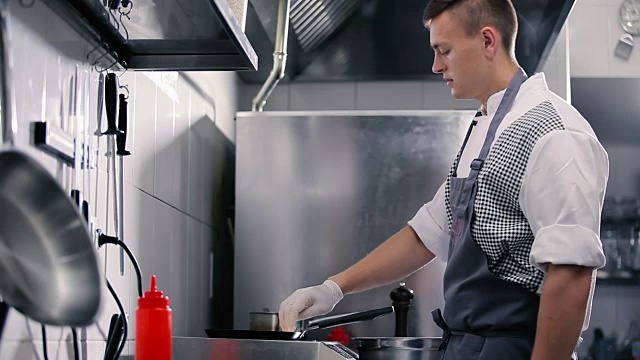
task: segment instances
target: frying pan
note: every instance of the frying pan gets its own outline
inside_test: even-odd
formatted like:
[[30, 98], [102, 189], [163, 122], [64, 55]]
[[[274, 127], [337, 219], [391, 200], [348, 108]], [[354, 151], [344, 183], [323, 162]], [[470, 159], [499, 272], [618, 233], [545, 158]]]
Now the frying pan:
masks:
[[302, 340], [307, 330], [324, 329], [348, 324], [358, 322], [372, 320], [381, 316], [393, 313], [393, 306], [381, 308], [372, 310], [336, 315], [324, 316], [305, 321], [299, 330], [294, 332], [274, 331], [236, 330], [213, 330], [209, 329], [205, 330], [207, 334], [210, 338], [238, 339], [269, 340]]
[[[49, 325], [81, 327], [91, 325], [99, 309], [101, 298], [101, 279], [97, 258], [89, 232], [81, 214], [70, 198], [45, 168], [27, 154], [14, 147], [14, 139], [16, 132], [15, 105], [11, 93], [11, 65], [7, 29], [7, 0], [0, 0], [0, 100], [3, 144], [0, 148], [0, 275], [0, 300], [7, 305], [0, 305], [1, 312], [6, 313], [7, 307], [12, 307], [33, 320]], [[0, 321], [0, 335], [3, 325]]]

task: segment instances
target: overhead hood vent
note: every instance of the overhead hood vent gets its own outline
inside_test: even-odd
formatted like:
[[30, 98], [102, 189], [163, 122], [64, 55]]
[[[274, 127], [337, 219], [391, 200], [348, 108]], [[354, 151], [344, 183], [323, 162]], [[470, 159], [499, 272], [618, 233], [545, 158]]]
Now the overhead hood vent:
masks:
[[309, 52], [314, 50], [343, 24], [360, 6], [362, 1], [358, 0], [299, 0], [293, 5], [291, 15], [291, 23], [294, 31], [304, 51]]
[[[139, 0], [131, 1], [109, 0], [42, 0], [64, 19], [87, 40], [97, 47], [91, 54], [93, 58], [88, 60], [111, 58], [105, 63], [112, 63], [115, 59], [122, 65], [134, 70], [171, 70], [178, 71], [201, 70], [256, 70], [258, 63], [258, 57], [243, 30], [242, 25], [233, 9], [242, 14], [243, 2], [234, 0]], [[107, 10], [113, 5], [117, 10]]]
[[[433, 52], [429, 45], [429, 33], [422, 27], [422, 15], [428, 0], [292, 0], [291, 29], [287, 70], [288, 80], [297, 81], [407, 80], [428, 80], [441, 78], [431, 72]], [[519, 31], [516, 42], [516, 55], [520, 63], [529, 74], [541, 69], [573, 5], [576, 0], [513, 0], [519, 18]], [[256, 49], [265, 70], [270, 68], [269, 60], [273, 46], [277, 8], [277, 0], [250, 0], [247, 28], [247, 35], [253, 44], [269, 39], [272, 43], [266, 48], [267, 52]], [[260, 82], [267, 78], [268, 71], [254, 73], [240, 72], [241, 77], [247, 82]]]

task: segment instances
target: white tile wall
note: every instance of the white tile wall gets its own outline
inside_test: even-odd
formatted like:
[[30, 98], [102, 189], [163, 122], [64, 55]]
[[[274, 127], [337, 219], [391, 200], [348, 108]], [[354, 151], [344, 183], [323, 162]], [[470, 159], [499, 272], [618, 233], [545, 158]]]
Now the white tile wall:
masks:
[[173, 184], [176, 191], [176, 207], [185, 213], [188, 209], [188, 194], [189, 154], [189, 129], [192, 116], [191, 106], [192, 104], [192, 92], [187, 82], [181, 77], [178, 82], [178, 102], [176, 105], [175, 118], [174, 145], [174, 159]]
[[162, 91], [157, 91], [157, 116], [155, 158], [155, 174], [154, 178], [155, 182], [154, 191], [154, 195], [158, 198], [174, 206], [177, 204], [177, 193], [174, 188], [173, 184], [174, 180], [173, 174], [175, 170], [174, 141], [175, 122], [174, 109], [174, 101]]
[[133, 184], [140, 189], [150, 194], [154, 194], [155, 157], [156, 141], [157, 89], [154, 83], [143, 74], [137, 73], [134, 92], [133, 128], [134, 132], [133, 154], [132, 155], [134, 163], [133, 176]]
[[154, 221], [154, 227], [153, 245], [147, 249], [151, 250], [151, 273], [156, 276], [158, 289], [171, 294], [171, 271], [170, 261], [173, 226], [175, 216], [173, 208], [160, 201], [154, 201], [154, 207], [153, 211]]
[[379, 110], [421, 110], [423, 106], [423, 86], [422, 82], [360, 82], [356, 83], [356, 109]]
[[[185, 81], [185, 75], [181, 74], [178, 83], [178, 95], [175, 101], [164, 94], [146, 74], [127, 71], [120, 79], [122, 85], [127, 85], [130, 93], [128, 148], [133, 154], [124, 159], [124, 239], [140, 262], [144, 289], [148, 288], [151, 274], [157, 274], [159, 287], [171, 298], [175, 336], [190, 334], [202, 336], [209, 319], [209, 253], [211, 248], [212, 190], [213, 173], [216, 165], [213, 158], [213, 134], [219, 130], [234, 143], [235, 132], [233, 119], [236, 109], [237, 79], [235, 73], [193, 73], [189, 75], [196, 83]], [[29, 122], [43, 119], [59, 125], [68, 122], [72, 78], [78, 66], [82, 98], [80, 115], [88, 119], [91, 134], [97, 129], [97, 103], [98, 75], [84, 60], [91, 47], [40, 1], [28, 9], [17, 6], [18, 1], [11, 1], [11, 49], [14, 60], [15, 87], [13, 93], [16, 99], [19, 124], [17, 144], [35, 157], [55, 176], [61, 180], [63, 175], [56, 160], [29, 145]], [[112, 171], [107, 168], [106, 138], [93, 136], [91, 140], [93, 151], [99, 155], [98, 168], [90, 171], [90, 187], [80, 187], [90, 201], [92, 214], [98, 227], [110, 235], [114, 235], [113, 192], [112, 182], [107, 197], [107, 184]], [[0, 360], [42, 359], [42, 339], [39, 326], [12, 309], [0, 343]], [[135, 310], [137, 306], [137, 281], [133, 268], [126, 257], [124, 277], [120, 273], [120, 250], [111, 245], [98, 250], [100, 267], [118, 294], [129, 315], [130, 329], [128, 338], [133, 340], [135, 336]], [[95, 324], [81, 331], [81, 360], [102, 358], [110, 317], [118, 308], [105, 287], [102, 294], [102, 307]], [[51, 359], [73, 359], [70, 330], [47, 325], [48, 352]], [[133, 354], [134, 345], [130, 341], [124, 354]], [[107, 126], [103, 113], [103, 130]]]
[[[129, 121], [127, 132], [128, 132], [125, 149], [132, 152], [134, 147], [134, 132], [132, 120], [134, 112], [134, 100], [131, 96], [132, 94], [131, 90], [136, 88], [136, 72], [126, 72], [120, 79], [120, 85], [128, 87], [130, 95], [127, 101], [127, 117]], [[123, 158], [124, 176], [125, 181], [131, 183], [133, 178], [133, 156], [130, 155]], [[97, 101], [97, 98], [91, 97], [90, 99]], [[126, 89], [121, 91], [126, 94]], [[95, 89], [96, 85], [91, 87]], [[94, 109], [93, 107], [89, 107], [89, 109]]]
[[352, 82], [336, 82], [334, 83], [300, 83], [290, 86], [290, 92], [289, 96], [290, 102], [290, 110], [356, 110], [356, 83]]
[[[0, 360], [39, 360], [44, 359], [44, 353], [42, 341], [22, 341], [20, 342], [3, 342], [0, 346]], [[47, 354], [49, 359], [64, 360], [73, 360], [74, 358], [72, 343], [69, 339], [66, 338], [55, 341], [47, 341]], [[79, 343], [79, 356], [80, 360], [94, 360], [103, 358], [106, 344], [102, 341], [83, 341]], [[128, 353], [123, 351], [123, 356]]]
[[203, 328], [208, 328], [209, 319], [211, 319], [211, 309], [210, 305], [212, 300], [212, 288], [213, 284], [211, 255], [213, 250], [212, 245], [213, 230], [208, 224], [201, 224], [202, 228], [201, 253], [202, 264], [201, 268], [203, 272], [200, 284], [201, 290], [197, 293], [200, 295], [199, 302], [200, 300], [201, 318], [199, 328], [195, 329], [200, 333], [196, 333], [196, 336], [204, 336]]
[[186, 241], [188, 262], [187, 279], [187, 321], [186, 336], [202, 336], [202, 329], [200, 325], [202, 320], [202, 315], [201, 300], [207, 289], [202, 289], [202, 281], [205, 269], [205, 265], [202, 254], [202, 240], [203, 228], [201, 223], [190, 217], [187, 221], [187, 232], [188, 240]]
[[[176, 211], [173, 218], [172, 235], [170, 246], [170, 280], [171, 288], [168, 294], [171, 300], [171, 305], [173, 309], [186, 309], [188, 303], [188, 272], [191, 265], [184, 259], [189, 259], [188, 255], [189, 227], [189, 217], [180, 212]], [[179, 336], [186, 336], [187, 323], [188, 317], [187, 311], [174, 311], [172, 322], [174, 335]]]

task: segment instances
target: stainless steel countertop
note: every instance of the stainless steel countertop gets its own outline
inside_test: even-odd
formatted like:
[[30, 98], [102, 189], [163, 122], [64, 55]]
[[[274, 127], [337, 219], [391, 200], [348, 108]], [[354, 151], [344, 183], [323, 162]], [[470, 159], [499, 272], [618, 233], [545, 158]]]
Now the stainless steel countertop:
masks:
[[262, 340], [219, 339], [205, 338], [174, 337], [172, 345], [172, 359], [191, 360], [231, 359], [235, 360], [254, 359], [268, 360], [277, 359], [334, 360], [357, 359], [357, 355], [352, 353], [344, 355], [335, 350], [336, 343], [309, 341], [284, 341]]

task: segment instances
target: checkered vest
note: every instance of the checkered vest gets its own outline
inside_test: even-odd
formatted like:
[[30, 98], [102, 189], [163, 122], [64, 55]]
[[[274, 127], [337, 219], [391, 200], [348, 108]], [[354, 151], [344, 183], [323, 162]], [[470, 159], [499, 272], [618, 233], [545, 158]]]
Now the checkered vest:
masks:
[[[530, 110], [507, 127], [494, 142], [478, 176], [478, 186], [471, 229], [473, 237], [487, 257], [489, 269], [498, 278], [518, 284], [533, 292], [537, 291], [543, 280], [545, 274], [529, 263], [529, 257], [534, 238], [528, 222], [519, 205], [519, 195], [529, 156], [540, 138], [552, 131], [565, 129], [561, 118], [550, 101], [544, 101]], [[452, 217], [450, 198], [450, 180], [461, 156], [460, 150], [446, 180], [445, 197], [449, 229], [451, 229]]]

